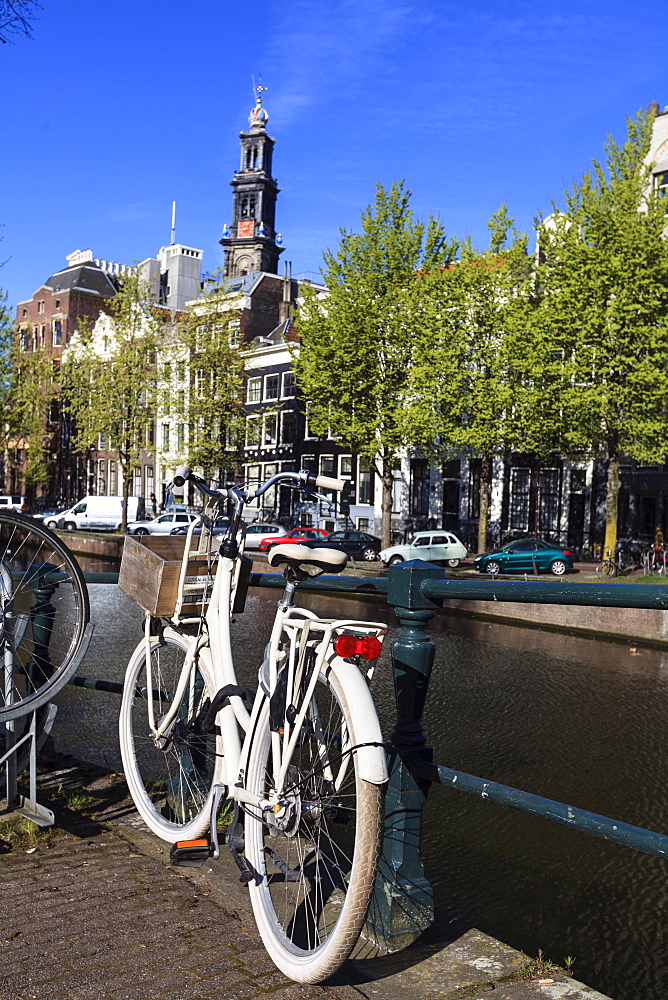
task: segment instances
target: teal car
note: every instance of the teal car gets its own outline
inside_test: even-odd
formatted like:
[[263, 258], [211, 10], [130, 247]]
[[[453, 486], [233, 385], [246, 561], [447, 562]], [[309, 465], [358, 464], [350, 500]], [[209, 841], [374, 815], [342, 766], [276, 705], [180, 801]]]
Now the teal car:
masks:
[[476, 570], [495, 576], [500, 573], [517, 572], [530, 574], [539, 573], [550, 573], [556, 576], [562, 576], [573, 570], [573, 557], [570, 551], [538, 539], [525, 539], [509, 543], [498, 551], [478, 556], [474, 559], [474, 566]]

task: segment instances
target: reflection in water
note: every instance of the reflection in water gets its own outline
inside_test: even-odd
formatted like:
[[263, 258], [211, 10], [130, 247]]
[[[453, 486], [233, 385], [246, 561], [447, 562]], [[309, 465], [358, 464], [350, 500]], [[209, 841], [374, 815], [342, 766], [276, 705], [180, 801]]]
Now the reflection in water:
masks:
[[[437, 762], [661, 832], [668, 832], [668, 801], [663, 782], [668, 762], [662, 739], [668, 719], [668, 658], [664, 652], [642, 648], [634, 656], [626, 645], [443, 615], [433, 620], [436, 660], [424, 722]], [[575, 955], [575, 975], [618, 1000], [664, 1000], [668, 993], [664, 928], [668, 879], [665, 862], [534, 817], [448, 789], [433, 788], [427, 806], [423, 854], [439, 908], [533, 955], [540, 948], [556, 962]], [[59, 697], [59, 714], [54, 728], [57, 747], [92, 761], [120, 767], [116, 727], [119, 696], [69, 687]], [[81, 674], [121, 680], [125, 663], [141, 635], [143, 614], [113, 586], [93, 585], [90, 589], [95, 634]], [[274, 601], [253, 595], [234, 628], [235, 654], [240, 682], [253, 686], [274, 613]], [[319, 613], [395, 622], [388, 608], [354, 600], [307, 595], [305, 603]], [[387, 647], [372, 683], [385, 734], [393, 723], [393, 688]]]

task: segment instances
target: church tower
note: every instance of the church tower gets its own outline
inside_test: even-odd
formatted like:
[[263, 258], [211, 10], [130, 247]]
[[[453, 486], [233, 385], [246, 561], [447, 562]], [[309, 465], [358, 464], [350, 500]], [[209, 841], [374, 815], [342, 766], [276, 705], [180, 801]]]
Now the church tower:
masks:
[[282, 251], [280, 234], [275, 232], [275, 211], [278, 186], [271, 174], [274, 139], [267, 134], [266, 127], [269, 116], [262, 104], [262, 91], [266, 89], [260, 84], [256, 89], [256, 103], [249, 116], [249, 130], [240, 132], [241, 150], [240, 167], [230, 183], [233, 188], [232, 219], [230, 226], [225, 225], [220, 242], [225, 251], [225, 277], [232, 277], [251, 272], [278, 273], [278, 257]]

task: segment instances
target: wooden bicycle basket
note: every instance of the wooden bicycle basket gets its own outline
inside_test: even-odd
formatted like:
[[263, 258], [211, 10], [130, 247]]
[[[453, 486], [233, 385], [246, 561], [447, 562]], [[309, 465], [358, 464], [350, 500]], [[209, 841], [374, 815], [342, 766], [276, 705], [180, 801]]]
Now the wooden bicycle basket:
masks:
[[[125, 539], [118, 584], [120, 589], [146, 611], [156, 617], [168, 617], [173, 615], [177, 604], [186, 536], [132, 536], [128, 535]], [[214, 566], [209, 567], [206, 553], [190, 551], [188, 560], [182, 597], [182, 611], [199, 615], [202, 609], [202, 598], [206, 587], [210, 596]]]

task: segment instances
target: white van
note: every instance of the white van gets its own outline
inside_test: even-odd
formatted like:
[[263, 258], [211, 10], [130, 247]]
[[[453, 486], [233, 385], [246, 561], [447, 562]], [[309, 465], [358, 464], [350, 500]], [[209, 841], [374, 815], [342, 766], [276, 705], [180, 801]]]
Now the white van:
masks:
[[[70, 509], [47, 521], [47, 526], [62, 528], [69, 531], [82, 530], [106, 530], [117, 531], [121, 529], [123, 498], [118, 496], [86, 496]], [[137, 520], [144, 516], [144, 498], [128, 497], [128, 522]]]

